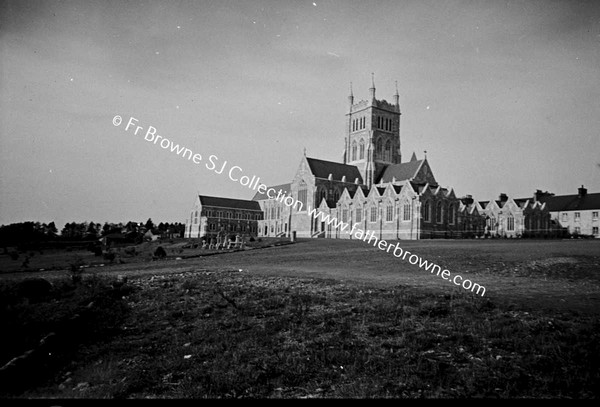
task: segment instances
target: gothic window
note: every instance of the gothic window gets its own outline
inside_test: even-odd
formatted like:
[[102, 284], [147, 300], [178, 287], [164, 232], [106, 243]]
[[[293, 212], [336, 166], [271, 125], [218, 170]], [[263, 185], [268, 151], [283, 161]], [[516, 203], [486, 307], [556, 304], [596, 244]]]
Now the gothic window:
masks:
[[348, 209], [344, 208], [342, 211], [342, 222], [346, 223], [348, 220]]
[[384, 160], [387, 161], [391, 161], [391, 142], [392, 141], [388, 140], [385, 145], [385, 153]]
[[327, 197], [327, 193], [326, 189], [322, 188], [319, 193], [319, 199], [318, 204], [322, 204], [321, 203], [324, 198], [326, 201]]
[[394, 221], [393, 220], [393, 206], [390, 204], [389, 203], [386, 207], [386, 222]]
[[422, 207], [422, 215], [425, 222], [429, 222], [431, 217], [431, 213], [430, 212], [431, 210], [429, 201], [425, 201]]
[[298, 192], [298, 201], [302, 204], [300, 208], [300, 210], [306, 210], [307, 208], [307, 188], [305, 183], [303, 182], [300, 186]]
[[515, 230], [514, 225], [514, 217], [511, 215], [509, 215], [507, 219], [507, 230], [509, 231], [513, 231]]
[[340, 197], [340, 194], [338, 190], [335, 190], [334, 193], [334, 202], [336, 202], [337, 203]]
[[411, 219], [411, 209], [409, 204], [407, 203], [405, 203], [403, 207], [404, 208], [403, 219], [403, 220], [407, 221]]
[[455, 205], [451, 204], [448, 209], [448, 223], [450, 224], [454, 224], [455, 222], [455, 211], [454, 206]]
[[383, 142], [382, 138], [379, 138], [376, 143], [376, 146], [377, 158], [381, 159], [383, 155]]
[[277, 210], [277, 218], [281, 217], [280, 216], [280, 208], [278, 205]]
[[359, 145], [359, 159], [364, 159], [365, 155], [365, 148], [364, 141], [362, 140], [360, 140]]
[[377, 208], [375, 207], [371, 207], [370, 216], [370, 221], [372, 222], [376, 222], [377, 220]]
[[352, 161], [356, 160], [357, 154], [357, 145], [355, 140], [352, 144], [352, 152], [351, 156]]
[[436, 222], [438, 223], [442, 223], [443, 221], [443, 207], [442, 202], [438, 202], [436, 209]]
[[356, 222], [361, 222], [362, 220], [362, 208], [358, 207], [356, 209]]

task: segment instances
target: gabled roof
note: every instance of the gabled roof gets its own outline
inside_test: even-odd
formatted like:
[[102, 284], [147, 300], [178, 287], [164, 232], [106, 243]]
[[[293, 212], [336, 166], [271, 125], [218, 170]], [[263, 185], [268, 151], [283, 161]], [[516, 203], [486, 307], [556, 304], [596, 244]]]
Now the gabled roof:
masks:
[[583, 196], [575, 195], [549, 196], [541, 197], [538, 202], [545, 203], [549, 211], [564, 211], [587, 210], [600, 209], [600, 193], [594, 193], [590, 194], [587, 194]]
[[237, 209], [241, 209], [261, 211], [261, 209], [257, 201], [251, 200], [244, 200], [228, 198], [209, 196], [203, 195], [199, 195], [200, 203], [204, 206], [210, 206], [226, 208]]
[[392, 164], [386, 167], [378, 183], [387, 183], [391, 182], [395, 179], [397, 182], [411, 179], [417, 175], [417, 172], [421, 165], [424, 160], [420, 160], [416, 161], [412, 161], [403, 163], [396, 164]]
[[[281, 189], [283, 195], [287, 195], [290, 193], [291, 189], [291, 185], [292, 184], [288, 183], [286, 184], [282, 184], [274, 186], [268, 187], [267, 190], [270, 188], [274, 189], [278, 194]], [[268, 199], [270, 198], [266, 195], [266, 189], [264, 193], [258, 192], [255, 195], [252, 199], [253, 201], [264, 200]]]
[[327, 179], [331, 173], [334, 181], [341, 181], [343, 176], [345, 176], [348, 183], [354, 183], [357, 177], [362, 185], [363, 180], [357, 167], [352, 165], [343, 164], [334, 162], [321, 160], [307, 157], [306, 158], [312, 173], [315, 177]]

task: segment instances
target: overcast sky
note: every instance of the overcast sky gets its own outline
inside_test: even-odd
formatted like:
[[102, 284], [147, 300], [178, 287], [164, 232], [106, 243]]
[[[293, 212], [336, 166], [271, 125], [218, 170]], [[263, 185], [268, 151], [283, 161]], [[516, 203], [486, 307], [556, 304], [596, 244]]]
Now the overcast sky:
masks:
[[378, 99], [391, 100], [398, 80], [401, 108], [401, 152], [406, 162], [414, 151], [422, 159], [424, 149], [438, 182], [462, 196], [470, 193], [478, 200], [494, 199], [502, 192], [518, 198], [531, 196], [536, 188], [571, 195], [582, 183], [592, 192], [600, 192], [600, 2], [556, 1], [415, 1], [41, 1], [3, 1], [0, 11], [0, 224], [24, 221], [56, 222], [58, 227], [69, 221], [184, 221], [197, 193], [251, 199], [253, 191], [180, 157], [112, 124], [113, 116], [135, 117], [143, 127], [154, 126], [160, 135], [201, 154], [205, 161], [211, 153], [269, 184], [290, 182], [306, 147], [307, 156], [340, 162], [342, 157], [349, 82], [353, 82], [355, 100], [366, 99], [373, 71]]

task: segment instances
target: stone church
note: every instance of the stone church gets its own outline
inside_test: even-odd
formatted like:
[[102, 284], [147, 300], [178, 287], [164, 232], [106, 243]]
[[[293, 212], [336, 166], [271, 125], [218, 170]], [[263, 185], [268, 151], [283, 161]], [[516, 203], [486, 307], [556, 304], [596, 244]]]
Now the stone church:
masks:
[[551, 223], [547, 204], [534, 198], [513, 199], [501, 193], [499, 199], [477, 202], [469, 195], [458, 198], [452, 188], [443, 187], [436, 179], [426, 156], [419, 159], [414, 152], [409, 160], [402, 162], [400, 127], [401, 113], [397, 86], [391, 102], [377, 99], [375, 85], [373, 80], [367, 99], [356, 101], [350, 88], [345, 125], [344, 151], [341, 163], [302, 156], [292, 182], [268, 187], [303, 204], [289, 207], [282, 200], [270, 199], [265, 193], [257, 192], [251, 201], [222, 199], [232, 205], [230, 216], [225, 208], [203, 207], [202, 202], [207, 200], [206, 196], [198, 196], [187, 222], [186, 237], [207, 237], [221, 231], [259, 237], [281, 237], [294, 235], [307, 238], [352, 238], [349, 227], [344, 230], [309, 214], [310, 208], [318, 208], [323, 213], [339, 221], [372, 233], [384, 240], [497, 236], [518, 237], [528, 234], [537, 236], [549, 232]]

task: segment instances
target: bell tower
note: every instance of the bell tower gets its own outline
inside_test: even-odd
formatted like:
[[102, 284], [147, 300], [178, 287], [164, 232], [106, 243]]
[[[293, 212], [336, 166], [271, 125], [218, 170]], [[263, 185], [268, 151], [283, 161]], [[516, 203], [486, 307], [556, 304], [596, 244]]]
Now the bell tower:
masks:
[[349, 105], [349, 110], [347, 114], [344, 163], [357, 166], [363, 177], [363, 181], [369, 188], [387, 165], [401, 163], [400, 140], [400, 115], [399, 96], [396, 82], [396, 92], [393, 96], [393, 103], [382, 100], [377, 100], [374, 79], [374, 74], [372, 74], [372, 81], [368, 99], [359, 101], [355, 103], [352, 88], [348, 97]]

